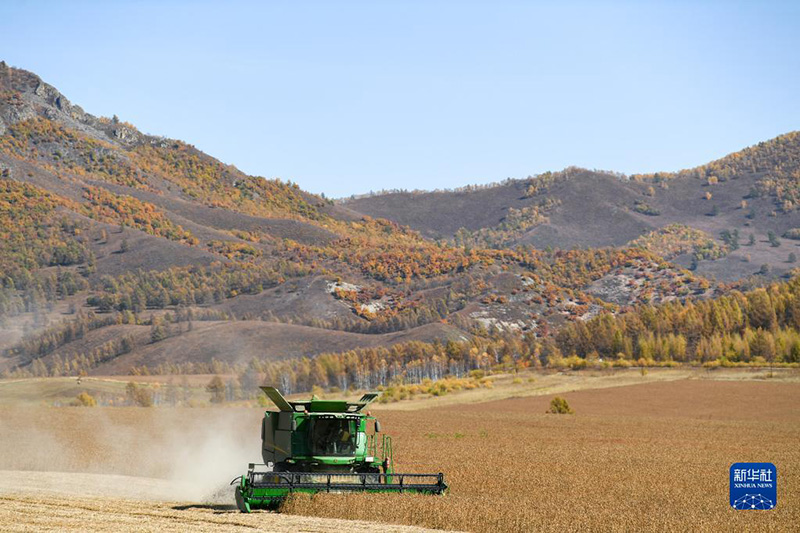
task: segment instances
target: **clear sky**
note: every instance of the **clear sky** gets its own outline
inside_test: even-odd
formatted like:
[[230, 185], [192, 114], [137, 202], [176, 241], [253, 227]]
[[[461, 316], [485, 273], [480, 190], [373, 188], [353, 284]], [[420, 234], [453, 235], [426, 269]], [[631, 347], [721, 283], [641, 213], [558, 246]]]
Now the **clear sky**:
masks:
[[366, 2], [182, 2], [178, 1], [32, 2], [1, 0], [0, 5], [0, 59], [36, 73], [94, 115], [117, 115], [149, 133], [181, 139], [249, 173], [295, 181], [307, 190], [340, 196], [387, 188], [444, 188], [516, 178], [573, 165], [631, 173], [691, 167], [800, 127], [800, 2], [446, 2], [442, 1]]

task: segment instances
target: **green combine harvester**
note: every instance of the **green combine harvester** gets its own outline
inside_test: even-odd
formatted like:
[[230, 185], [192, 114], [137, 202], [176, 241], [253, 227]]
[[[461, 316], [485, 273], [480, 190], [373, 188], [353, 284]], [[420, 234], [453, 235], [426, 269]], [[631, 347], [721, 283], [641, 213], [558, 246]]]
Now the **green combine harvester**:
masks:
[[[246, 474], [234, 479], [236, 504], [240, 511], [274, 508], [291, 493], [348, 492], [378, 492], [443, 494], [447, 489], [443, 474], [404, 474], [394, 472], [391, 437], [380, 433], [380, 422], [363, 409], [377, 398], [378, 394], [366, 394], [357, 402], [317, 400], [289, 402], [274, 387], [260, 387], [280, 411], [265, 411], [261, 431], [263, 464], [250, 464]], [[367, 434], [369, 420], [374, 420], [374, 433]]]

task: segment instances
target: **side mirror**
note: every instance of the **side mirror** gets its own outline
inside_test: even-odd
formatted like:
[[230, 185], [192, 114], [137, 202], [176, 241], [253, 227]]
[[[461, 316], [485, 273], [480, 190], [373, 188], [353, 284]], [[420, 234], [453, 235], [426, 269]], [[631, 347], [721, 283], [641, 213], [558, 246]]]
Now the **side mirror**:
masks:
[[379, 420], [375, 420], [375, 433], [380, 433], [381, 431], [380, 421]]
[[296, 431], [297, 429], [297, 419], [293, 418], [292, 419], [291, 427], [292, 431]]

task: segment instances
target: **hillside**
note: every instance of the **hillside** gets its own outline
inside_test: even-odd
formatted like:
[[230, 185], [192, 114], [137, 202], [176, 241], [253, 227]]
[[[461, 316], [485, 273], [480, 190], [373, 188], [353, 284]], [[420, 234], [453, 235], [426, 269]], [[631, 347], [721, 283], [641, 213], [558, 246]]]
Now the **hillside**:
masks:
[[[675, 301], [702, 300], [722, 295], [729, 287], [704, 278], [709, 271], [725, 281], [752, 275], [767, 262], [770, 276], [783, 273], [797, 222], [795, 209], [796, 135], [789, 135], [702, 168], [673, 175], [640, 176], [634, 179], [574, 169], [482, 189], [434, 193], [399, 193], [359, 199], [341, 205], [301, 190], [296, 184], [245, 174], [180, 141], [146, 134], [120, 119], [91, 116], [33, 73], [0, 64], [0, 370], [10, 377], [126, 373], [277, 373], [287, 378], [287, 393], [322, 381], [364, 384], [393, 376], [417, 380], [509, 361], [533, 361], [564, 326]], [[730, 233], [722, 243], [720, 231], [741, 227], [738, 250]], [[322, 378], [322, 360], [336, 362]], [[755, 232], [754, 244], [747, 244], [748, 230]], [[718, 206], [714, 217], [703, 211]]]
[[[621, 247], [643, 236], [678, 224], [700, 232], [722, 247], [737, 231], [739, 246], [718, 257], [698, 257], [697, 272], [726, 281], [734, 281], [758, 273], [766, 263], [772, 275], [781, 275], [793, 267], [788, 254], [797, 253], [792, 231], [800, 226], [798, 182], [800, 178], [800, 133], [793, 132], [696, 168], [676, 173], [625, 176], [574, 168], [521, 180], [510, 180], [493, 186], [431, 192], [393, 192], [342, 200], [340, 204], [361, 213], [405, 224], [429, 237], [498, 248], [524, 244], [540, 248], [578, 248], [610, 246]], [[684, 252], [668, 257], [685, 266], [691, 266], [692, 255]], [[778, 237], [770, 242], [770, 233]]]

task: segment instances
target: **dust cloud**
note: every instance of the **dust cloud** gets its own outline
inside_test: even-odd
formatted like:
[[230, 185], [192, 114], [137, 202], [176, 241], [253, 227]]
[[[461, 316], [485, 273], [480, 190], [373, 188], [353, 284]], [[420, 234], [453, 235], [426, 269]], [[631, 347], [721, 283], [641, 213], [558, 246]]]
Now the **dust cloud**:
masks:
[[[72, 494], [83, 486], [87, 493], [100, 491], [110, 497], [210, 503], [233, 503], [231, 480], [245, 472], [249, 462], [260, 462], [260, 422], [264, 410], [253, 408], [20, 408], [0, 408], [0, 471], [30, 472], [28, 488], [59, 492], [59, 487], [68, 486]], [[0, 481], [0, 491], [15, 490]], [[20, 479], [18, 474], [8, 479]]]
[[[182, 433], [171, 435], [166, 454], [172, 458], [172, 470], [170, 477], [175, 485], [181, 500], [212, 502], [219, 502], [220, 498], [227, 502], [232, 502], [232, 488], [230, 484], [232, 479], [244, 473], [249, 462], [261, 462], [260, 445], [252, 446], [251, 439], [237, 438], [239, 427], [233, 427], [230, 419], [212, 420], [209, 425]], [[255, 434], [259, 435], [260, 427], [255, 426]]]

